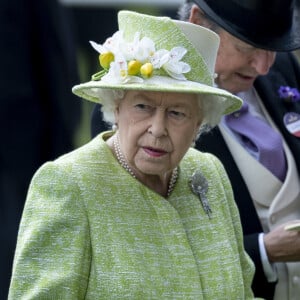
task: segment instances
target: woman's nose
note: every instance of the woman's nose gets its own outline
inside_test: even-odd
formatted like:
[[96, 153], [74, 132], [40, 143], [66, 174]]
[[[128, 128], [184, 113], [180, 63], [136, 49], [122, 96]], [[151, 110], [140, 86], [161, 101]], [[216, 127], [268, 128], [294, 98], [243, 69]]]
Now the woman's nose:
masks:
[[166, 113], [163, 111], [157, 110], [153, 115], [151, 119], [151, 124], [149, 125], [148, 132], [152, 134], [153, 136], [157, 138], [168, 135], [167, 126], [167, 120]]

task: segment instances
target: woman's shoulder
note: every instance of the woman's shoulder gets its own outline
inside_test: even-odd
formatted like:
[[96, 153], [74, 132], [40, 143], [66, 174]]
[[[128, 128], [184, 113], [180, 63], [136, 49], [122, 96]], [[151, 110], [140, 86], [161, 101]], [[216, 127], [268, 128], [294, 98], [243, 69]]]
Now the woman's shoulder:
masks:
[[213, 154], [212, 153], [204, 152], [198, 150], [193, 148], [190, 148], [186, 154], [183, 159], [183, 163], [188, 163], [197, 164], [206, 165], [207, 163], [218, 164], [220, 163], [219, 159]]
[[58, 164], [71, 163], [75, 161], [86, 160], [89, 158], [91, 160], [97, 156], [101, 155], [102, 152], [105, 152], [105, 149], [108, 148], [106, 143], [105, 143], [101, 137], [101, 135], [99, 135], [94, 138], [85, 144], [77, 148], [70, 152], [64, 154], [53, 161]]
[[99, 135], [87, 143], [76, 149], [68, 153], [64, 154], [53, 161], [49, 161], [43, 164], [37, 171], [35, 175], [44, 172], [49, 173], [49, 177], [55, 170], [55, 173], [59, 171], [68, 174], [68, 176], [76, 176], [76, 174], [81, 174], [85, 172], [92, 174], [94, 168], [100, 170], [106, 168], [110, 161], [112, 156], [110, 149], [102, 138], [102, 135]]
[[219, 159], [214, 155], [210, 153], [206, 152], [202, 152], [194, 148], [190, 148], [184, 157], [180, 165], [182, 172], [184, 169], [189, 176], [197, 170], [201, 170], [205, 175], [209, 177], [213, 177], [217, 176], [226, 177], [226, 173], [223, 165]]

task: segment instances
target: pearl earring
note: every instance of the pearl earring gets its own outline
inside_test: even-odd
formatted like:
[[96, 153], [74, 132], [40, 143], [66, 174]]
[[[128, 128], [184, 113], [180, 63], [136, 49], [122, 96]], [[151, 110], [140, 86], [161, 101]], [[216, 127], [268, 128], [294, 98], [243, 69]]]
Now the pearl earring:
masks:
[[116, 123], [112, 125], [112, 131], [115, 132], [117, 131], [118, 127], [118, 125]]

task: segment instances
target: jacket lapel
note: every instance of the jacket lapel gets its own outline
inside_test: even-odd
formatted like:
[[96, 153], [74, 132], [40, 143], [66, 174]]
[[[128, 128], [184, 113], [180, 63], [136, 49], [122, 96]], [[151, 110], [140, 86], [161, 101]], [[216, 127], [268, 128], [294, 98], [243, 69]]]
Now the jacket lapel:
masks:
[[278, 52], [276, 60], [268, 75], [260, 77], [256, 80], [254, 86], [269, 114], [277, 127], [282, 134], [292, 153], [295, 159], [298, 171], [300, 174], [300, 138], [298, 138], [289, 133], [284, 124], [283, 119], [284, 115], [289, 112], [295, 112], [300, 114], [300, 101], [293, 103], [287, 103], [278, 97], [278, 89], [284, 85], [300, 89], [300, 67], [296, 68], [297, 62], [293, 54], [279, 53]]
[[247, 187], [230, 152], [222, 135], [218, 127], [216, 127], [209, 133], [204, 135], [198, 140], [196, 144], [196, 148], [201, 151], [206, 152], [214, 153], [222, 162], [228, 175], [231, 182], [236, 203], [239, 209], [244, 235], [260, 232], [262, 231], [262, 228], [252, 200]]

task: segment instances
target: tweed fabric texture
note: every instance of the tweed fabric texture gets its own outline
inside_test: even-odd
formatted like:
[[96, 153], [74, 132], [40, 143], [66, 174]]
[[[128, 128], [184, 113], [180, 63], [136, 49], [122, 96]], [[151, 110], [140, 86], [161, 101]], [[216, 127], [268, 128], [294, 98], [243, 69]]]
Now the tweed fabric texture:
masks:
[[[239, 216], [233, 198], [230, 184], [221, 163], [213, 156], [190, 149], [180, 164], [180, 170], [178, 180], [170, 197], [166, 199], [146, 187], [127, 173], [115, 159], [104, 140], [107, 133], [102, 133], [86, 145], [76, 150], [42, 166], [36, 173], [31, 183], [21, 222], [15, 256], [9, 299], [158, 299], [254, 299], [250, 287], [254, 269], [253, 265], [244, 251]], [[212, 219], [205, 214], [198, 197], [191, 192], [188, 182], [195, 169], [200, 169], [208, 181], [210, 187], [207, 195], [212, 211]]]

